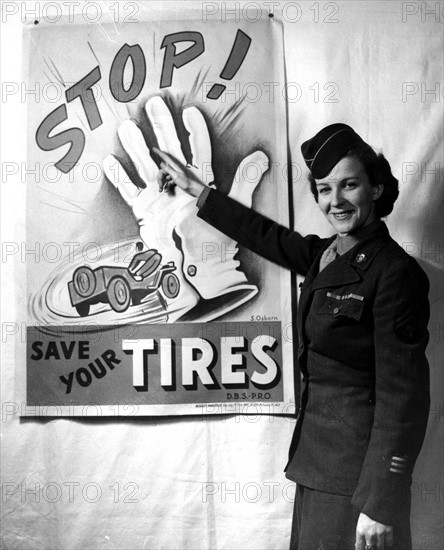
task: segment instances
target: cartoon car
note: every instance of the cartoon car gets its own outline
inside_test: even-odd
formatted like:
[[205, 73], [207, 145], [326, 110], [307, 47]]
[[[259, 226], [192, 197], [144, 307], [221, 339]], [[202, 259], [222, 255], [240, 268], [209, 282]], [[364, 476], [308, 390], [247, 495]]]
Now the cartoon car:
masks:
[[[102, 302], [109, 303], [113, 310], [120, 313], [126, 311], [131, 303], [137, 306], [149, 294], [161, 289], [165, 297], [172, 299], [178, 295], [180, 288], [179, 278], [173, 273], [177, 269], [173, 261], [159, 267], [163, 256], [155, 250], [149, 250], [135, 255], [128, 267], [103, 266], [93, 270], [88, 266], [81, 266], [74, 271], [72, 281], [68, 282], [68, 288], [72, 306], [76, 308], [79, 315], [83, 317], [89, 315], [90, 305]], [[160, 294], [162, 302], [165, 308], [165, 301]]]

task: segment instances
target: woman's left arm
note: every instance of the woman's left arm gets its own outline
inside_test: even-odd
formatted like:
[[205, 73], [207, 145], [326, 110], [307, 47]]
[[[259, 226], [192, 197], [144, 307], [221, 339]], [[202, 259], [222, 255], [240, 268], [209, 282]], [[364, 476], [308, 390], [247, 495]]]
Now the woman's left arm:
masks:
[[429, 370], [425, 352], [428, 341], [427, 325], [429, 317], [428, 289], [429, 283], [426, 275], [413, 258], [399, 252], [387, 256], [381, 268], [373, 309], [374, 322], [375, 374], [375, 403], [374, 420], [369, 444], [358, 484], [352, 502], [364, 514], [373, 520], [385, 525], [393, 525], [401, 512], [409, 507], [411, 477], [415, 462], [422, 445], [426, 429], [430, 402], [429, 387]]

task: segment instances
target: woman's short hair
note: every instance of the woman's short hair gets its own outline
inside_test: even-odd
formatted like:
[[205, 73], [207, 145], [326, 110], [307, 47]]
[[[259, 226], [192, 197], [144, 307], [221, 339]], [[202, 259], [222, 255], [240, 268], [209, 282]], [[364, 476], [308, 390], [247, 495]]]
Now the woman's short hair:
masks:
[[[376, 153], [369, 145], [365, 144], [350, 150], [345, 156], [357, 158], [363, 166], [368, 177], [370, 184], [373, 186], [383, 185], [383, 193], [375, 202], [376, 212], [380, 218], [387, 216], [392, 212], [394, 203], [399, 194], [398, 180], [393, 176], [390, 165], [382, 153]], [[316, 181], [309, 171], [310, 190], [318, 202], [318, 193], [316, 185]]]

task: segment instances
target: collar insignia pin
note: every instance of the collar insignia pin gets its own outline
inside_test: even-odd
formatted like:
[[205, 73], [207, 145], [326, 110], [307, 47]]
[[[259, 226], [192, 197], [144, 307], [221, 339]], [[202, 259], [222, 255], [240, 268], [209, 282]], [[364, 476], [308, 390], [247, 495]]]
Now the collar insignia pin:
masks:
[[361, 253], [356, 256], [356, 262], [358, 263], [362, 263], [366, 261], [367, 259], [366, 255], [363, 253]]

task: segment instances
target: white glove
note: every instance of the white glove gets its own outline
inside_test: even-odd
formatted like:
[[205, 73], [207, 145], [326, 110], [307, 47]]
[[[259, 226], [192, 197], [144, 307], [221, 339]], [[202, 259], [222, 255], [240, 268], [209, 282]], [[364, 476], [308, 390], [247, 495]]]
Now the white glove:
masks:
[[[132, 120], [125, 120], [119, 128], [118, 134], [122, 144], [135, 166], [141, 179], [146, 183], [146, 189], [140, 189], [133, 184], [121, 164], [110, 154], [104, 161], [105, 173], [132, 209], [140, 227], [140, 235], [147, 247], [157, 249], [162, 255], [164, 262], [175, 261], [180, 284], [180, 292], [176, 298], [166, 299], [170, 321], [186, 318], [207, 321], [215, 318], [235, 308], [252, 298], [259, 291], [255, 285], [249, 284], [244, 273], [237, 269], [240, 263], [232, 258], [238, 251], [236, 243], [196, 216], [196, 199], [175, 186], [174, 193], [159, 193], [157, 181], [158, 168], [151, 156], [140, 129]], [[195, 106], [183, 110], [183, 122], [189, 132], [193, 166], [188, 166], [205, 184], [214, 180], [211, 165], [211, 144], [206, 123], [200, 111]], [[182, 165], [186, 165], [170, 111], [160, 96], [155, 96], [146, 103], [146, 111], [156, 136], [159, 148], [167, 152]], [[268, 160], [265, 154], [258, 151], [243, 160], [238, 169], [229, 196], [247, 206], [251, 206], [252, 195], [268, 166]], [[254, 174], [247, 178], [248, 165], [254, 163]], [[199, 308], [192, 311], [199, 304]]]

